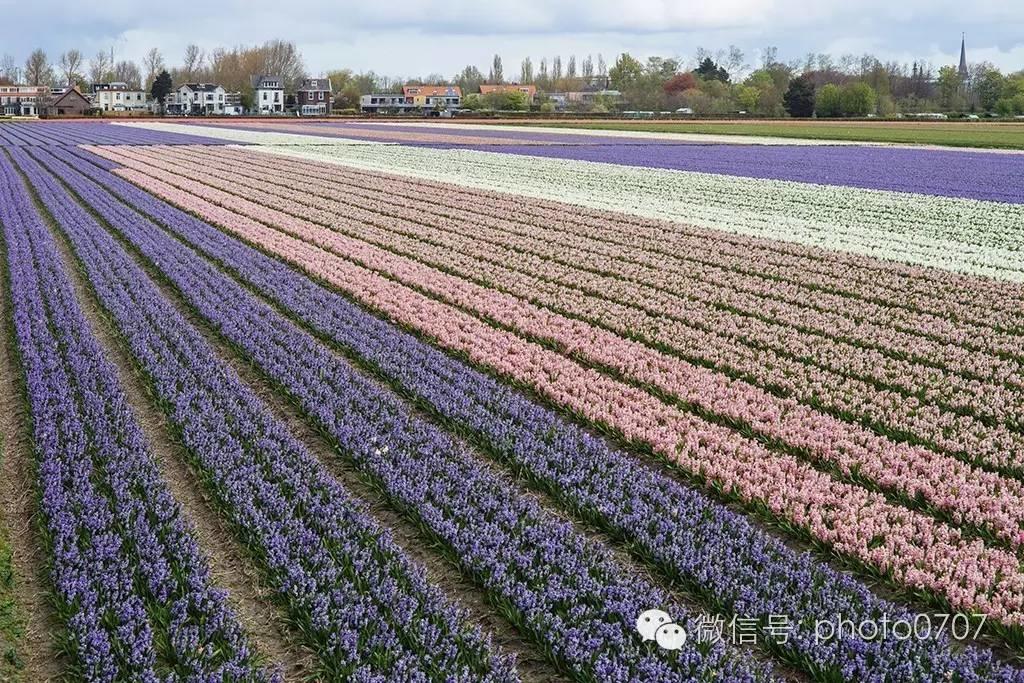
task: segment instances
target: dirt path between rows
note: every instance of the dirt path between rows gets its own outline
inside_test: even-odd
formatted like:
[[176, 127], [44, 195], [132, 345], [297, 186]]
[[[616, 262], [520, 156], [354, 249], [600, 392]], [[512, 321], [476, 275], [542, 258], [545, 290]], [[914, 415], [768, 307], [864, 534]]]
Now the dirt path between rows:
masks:
[[[0, 524], [11, 547], [15, 605], [24, 626], [22, 642], [13, 644], [22, 665], [18, 678], [32, 682], [53, 680], [60, 676], [64, 662], [57, 647], [56, 638], [63, 630], [51, 601], [46, 552], [39, 528], [41, 522], [37, 498], [36, 467], [30, 433], [27, 405], [23, 389], [22, 371], [16, 358], [14, 345], [13, 312], [7, 272], [6, 246], [0, 232], [0, 434], [2, 438], [2, 453], [0, 457]], [[5, 670], [0, 665], [0, 681]]]
[[312, 655], [291, 635], [283, 612], [271, 601], [272, 591], [262, 580], [257, 569], [235, 538], [228, 523], [215, 509], [198, 479], [189, 468], [184, 448], [171, 437], [170, 426], [164, 413], [153, 402], [145, 377], [134, 363], [127, 347], [116, 335], [115, 326], [102, 309], [87, 282], [64, 235], [49, 221], [80, 306], [106, 356], [117, 368], [119, 380], [163, 477], [173, 496], [193, 525], [199, 546], [209, 562], [213, 583], [229, 592], [229, 601], [258, 654], [264, 658], [271, 669], [279, 668], [286, 681], [303, 681], [312, 674]]

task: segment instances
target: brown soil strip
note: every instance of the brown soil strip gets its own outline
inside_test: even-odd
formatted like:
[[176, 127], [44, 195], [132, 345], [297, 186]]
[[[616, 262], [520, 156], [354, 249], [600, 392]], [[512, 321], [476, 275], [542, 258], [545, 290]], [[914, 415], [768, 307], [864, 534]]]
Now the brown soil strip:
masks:
[[[42, 522], [37, 501], [36, 467], [30, 432], [26, 401], [22, 385], [22, 375], [13, 346], [13, 317], [7, 272], [6, 249], [4, 245], [0, 250], [0, 372], [0, 430], [3, 451], [0, 457], [0, 521], [13, 554], [14, 600], [24, 626], [23, 641], [14, 644], [22, 665], [18, 677], [26, 681], [44, 681], [59, 678], [65, 662], [57, 645], [56, 638], [63, 628], [57, 617], [51, 599], [46, 552], [39, 527]], [[0, 664], [0, 680], [4, 680], [4, 669]]]
[[189, 469], [184, 447], [171, 438], [170, 426], [164, 414], [151, 400], [144, 376], [134, 363], [126, 346], [116, 335], [114, 324], [103, 311], [90, 288], [65, 237], [47, 216], [47, 221], [57, 237], [57, 246], [68, 272], [80, 306], [106, 356], [117, 368], [119, 380], [167, 486], [193, 526], [197, 542], [209, 562], [213, 583], [229, 592], [229, 602], [257, 652], [271, 669], [279, 668], [286, 681], [301, 681], [308, 678], [312, 669], [312, 655], [291, 636], [284, 613], [271, 601], [272, 590], [262, 582], [257, 570], [233, 535], [229, 525], [216, 511], [197, 478]]

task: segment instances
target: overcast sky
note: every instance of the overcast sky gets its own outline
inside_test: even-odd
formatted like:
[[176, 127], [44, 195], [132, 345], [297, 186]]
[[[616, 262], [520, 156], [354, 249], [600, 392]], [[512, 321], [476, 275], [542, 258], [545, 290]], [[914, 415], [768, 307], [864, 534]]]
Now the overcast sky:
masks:
[[610, 65], [623, 50], [640, 57], [659, 55], [690, 59], [699, 45], [713, 50], [737, 44], [753, 65], [762, 46], [777, 46], [782, 61], [800, 58], [809, 51], [835, 54], [871, 52], [884, 59], [926, 59], [937, 65], [956, 62], [961, 32], [966, 32], [969, 61], [989, 60], [1005, 70], [1024, 70], [1024, 0], [715, 0], [708, 2], [657, 0], [278, 0], [0, 0], [0, 54], [12, 54], [21, 62], [34, 47], [43, 47], [54, 63], [63, 49], [78, 48], [89, 58], [99, 50], [114, 48], [116, 58], [140, 59], [150, 47], [160, 47], [169, 65], [179, 64], [184, 46], [192, 41], [205, 48], [257, 43], [276, 37], [297, 43], [312, 75], [341, 67], [405, 77], [438, 72], [451, 75], [470, 63], [486, 72], [494, 52], [502, 54], [507, 78], [515, 75], [524, 56], [576, 55], [602, 54]]

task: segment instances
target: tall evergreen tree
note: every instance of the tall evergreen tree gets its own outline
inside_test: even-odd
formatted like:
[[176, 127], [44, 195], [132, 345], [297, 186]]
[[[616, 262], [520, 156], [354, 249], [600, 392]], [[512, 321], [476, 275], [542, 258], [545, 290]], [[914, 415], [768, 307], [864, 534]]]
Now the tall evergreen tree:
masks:
[[171, 91], [173, 87], [171, 76], [166, 70], [162, 70], [154, 80], [151, 89], [151, 95], [159, 104], [162, 114], [164, 110], [164, 99]]
[[527, 57], [522, 61], [520, 73], [520, 82], [526, 84], [533, 83], [534, 79], [533, 65], [530, 57]]
[[719, 81], [723, 83], [728, 83], [730, 79], [728, 72], [724, 68], [717, 65], [711, 57], [704, 57], [693, 73], [704, 81]]
[[785, 109], [793, 118], [807, 118], [813, 116], [815, 105], [815, 86], [810, 80], [803, 77], [799, 77], [791, 80], [783, 99]]
[[499, 84], [504, 83], [502, 60], [499, 54], [494, 54], [491, 74], [491, 79], [492, 83]]

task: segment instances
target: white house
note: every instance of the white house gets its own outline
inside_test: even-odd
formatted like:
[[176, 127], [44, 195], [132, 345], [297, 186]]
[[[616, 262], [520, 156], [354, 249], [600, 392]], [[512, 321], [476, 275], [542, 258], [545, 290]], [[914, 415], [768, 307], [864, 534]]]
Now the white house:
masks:
[[412, 112], [417, 108], [413, 101], [413, 97], [407, 97], [403, 94], [389, 93], [384, 93], [380, 94], [369, 94], [360, 96], [360, 110], [367, 113]]
[[140, 89], [132, 89], [124, 82], [94, 83], [92, 89], [92, 101], [94, 107], [103, 111], [145, 111], [149, 110], [148, 94]]
[[12, 85], [0, 85], [0, 113], [15, 116], [38, 116], [48, 99], [49, 88], [43, 86]]
[[253, 78], [254, 95], [252, 111], [258, 114], [270, 114], [283, 113], [285, 101], [283, 85], [280, 77], [261, 75]]
[[179, 86], [166, 97], [165, 104], [167, 113], [188, 115], [225, 114], [226, 92], [222, 86], [216, 84], [202, 83], [187, 83]]

